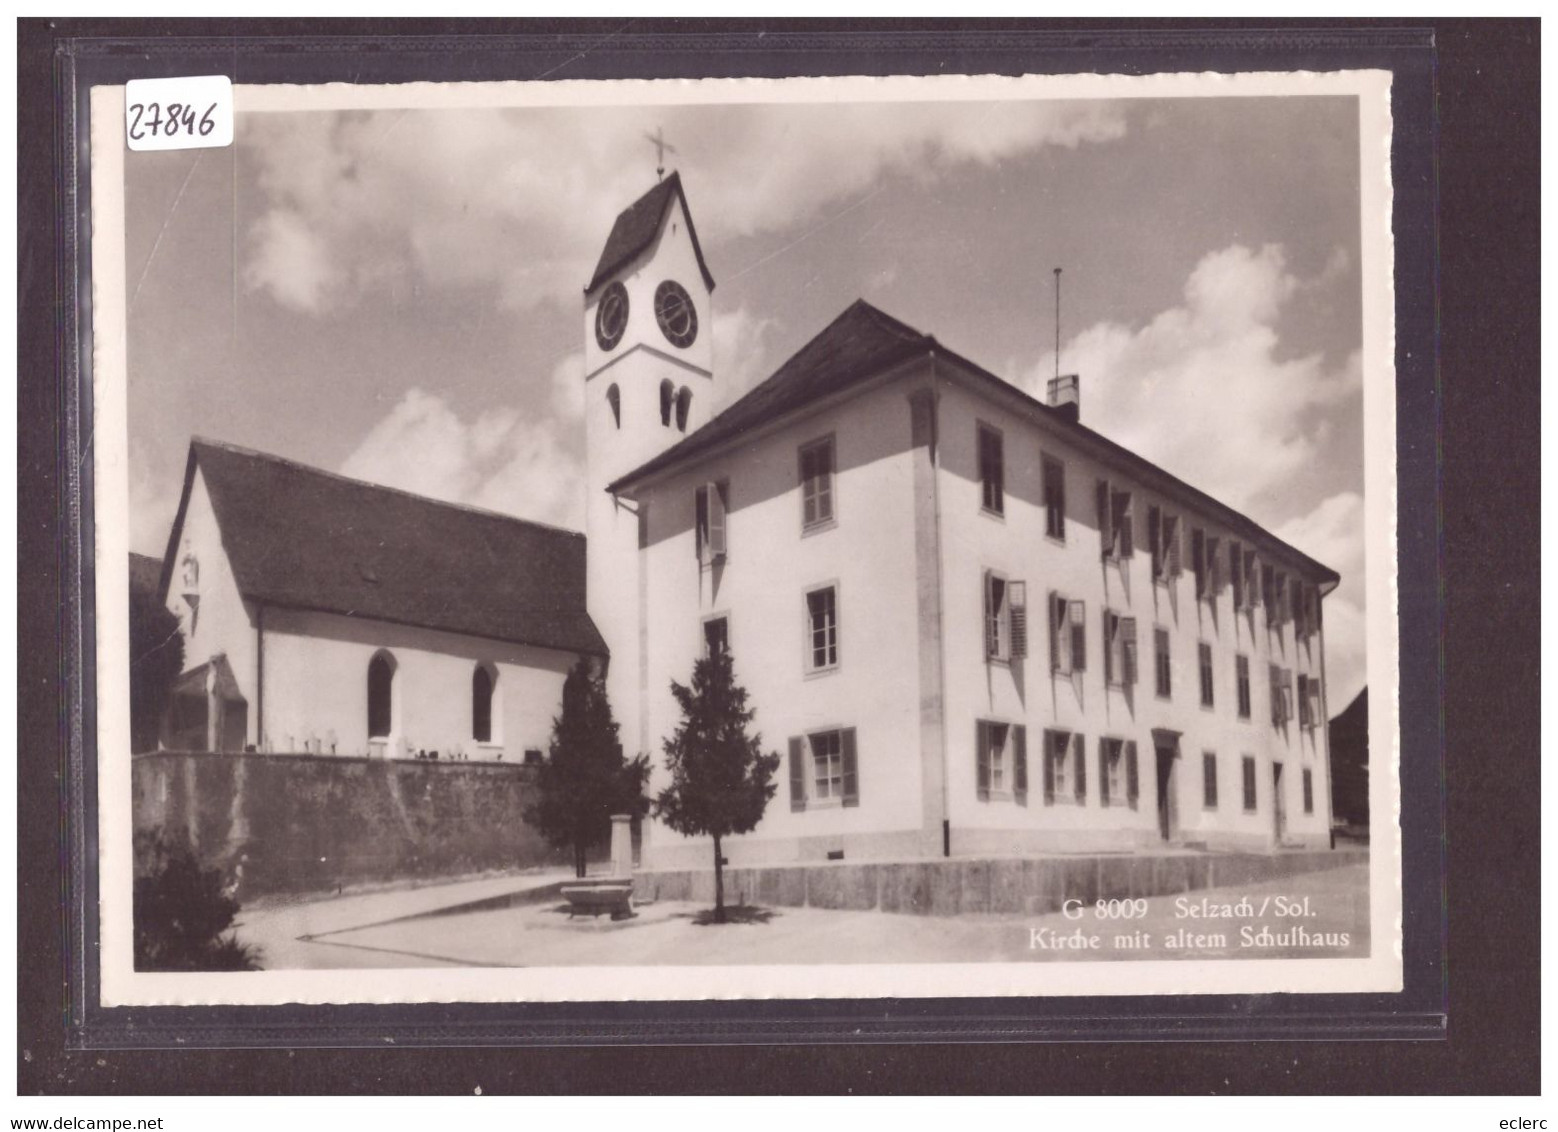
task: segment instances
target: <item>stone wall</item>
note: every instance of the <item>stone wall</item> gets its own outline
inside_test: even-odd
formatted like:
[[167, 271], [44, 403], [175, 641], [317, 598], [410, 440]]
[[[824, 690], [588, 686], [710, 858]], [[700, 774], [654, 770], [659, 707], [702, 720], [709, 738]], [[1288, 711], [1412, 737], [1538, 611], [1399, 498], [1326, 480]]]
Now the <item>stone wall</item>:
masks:
[[[186, 834], [204, 862], [222, 867], [238, 880], [240, 901], [267, 894], [327, 892], [354, 885], [440, 878], [571, 863], [570, 855], [551, 849], [522, 814], [534, 796], [536, 767], [470, 762], [380, 760], [332, 756], [158, 752], [134, 756], [133, 765], [134, 830]], [[608, 847], [604, 843], [591, 860], [605, 860]]]
[[[1321, 850], [1264, 854], [1224, 854], [1194, 853], [929, 860], [922, 862], [845, 863], [763, 867], [727, 867], [724, 871], [725, 901], [730, 907], [745, 904], [953, 915], [987, 913], [1043, 914], [1059, 910], [1064, 901], [1158, 896], [1232, 885], [1253, 885], [1289, 876], [1367, 862], [1367, 852], [1359, 850]], [[712, 869], [645, 872], [635, 876], [635, 896], [647, 899], [713, 902], [714, 878]]]

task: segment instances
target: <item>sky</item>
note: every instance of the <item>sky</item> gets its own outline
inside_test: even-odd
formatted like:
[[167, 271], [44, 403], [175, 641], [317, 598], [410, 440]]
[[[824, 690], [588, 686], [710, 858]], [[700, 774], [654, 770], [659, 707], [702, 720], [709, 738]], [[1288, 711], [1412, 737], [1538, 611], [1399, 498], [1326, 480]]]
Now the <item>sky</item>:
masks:
[[614, 216], [656, 182], [656, 153], [646, 134], [664, 131], [714, 279], [715, 411], [752, 387], [860, 296], [1040, 398], [1055, 364], [1054, 267], [1062, 267], [1061, 370], [1080, 373], [1083, 421], [1249, 516], [1343, 575], [1325, 608], [1330, 708], [1338, 713], [1364, 684], [1363, 462], [1357, 105], [1350, 96], [1042, 102], [693, 106], [252, 113], [239, 116], [232, 148], [125, 154], [131, 549], [161, 557], [175, 510], [189, 438], [203, 435], [433, 496], [583, 529], [582, 293]]

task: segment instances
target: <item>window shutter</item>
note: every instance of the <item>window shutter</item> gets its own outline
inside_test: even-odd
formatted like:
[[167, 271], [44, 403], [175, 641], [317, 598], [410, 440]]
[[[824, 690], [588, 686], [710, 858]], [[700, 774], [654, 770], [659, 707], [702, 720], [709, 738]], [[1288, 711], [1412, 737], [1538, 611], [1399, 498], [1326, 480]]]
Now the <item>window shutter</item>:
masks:
[[983, 586], [984, 628], [986, 655], [988, 659], [996, 656], [999, 648], [998, 631], [994, 618], [993, 590], [994, 576], [987, 570], [984, 575]]
[[726, 502], [723, 484], [711, 483], [707, 489], [709, 520], [709, 536], [711, 557], [715, 559], [725, 558], [727, 551], [727, 527]]
[[1149, 543], [1149, 552], [1154, 579], [1162, 573], [1163, 565], [1161, 529], [1161, 510], [1156, 506], [1148, 506], [1147, 519]]
[[859, 792], [856, 735], [855, 728], [846, 728], [841, 733], [843, 793], [843, 806], [856, 808], [859, 804]]
[[1134, 517], [1131, 492], [1116, 492], [1114, 496], [1115, 512], [1114, 526], [1119, 540], [1121, 557], [1129, 558], [1134, 556]]
[[707, 487], [698, 487], [695, 493], [695, 526], [696, 552], [699, 562], [706, 565], [709, 560], [709, 523]]
[[1075, 794], [1076, 800], [1080, 803], [1085, 803], [1086, 797], [1086, 784], [1087, 772], [1084, 735], [1074, 734], [1073, 739], [1075, 775], [1076, 781]]
[[806, 807], [806, 792], [805, 785], [806, 779], [804, 745], [804, 740], [799, 737], [789, 739], [789, 763], [791, 806], [792, 811], [804, 811]]
[[1306, 728], [1310, 725], [1307, 689], [1307, 676], [1301, 673], [1297, 677], [1297, 693], [1300, 728]]
[[1061, 645], [1062, 639], [1060, 620], [1064, 615], [1064, 603], [1054, 591], [1050, 591], [1047, 599], [1050, 653], [1050, 666], [1052, 671], [1060, 671], [1062, 667]]
[[1085, 603], [1081, 601], [1069, 601], [1071, 648], [1071, 671], [1076, 672], [1086, 671]]
[[1198, 598], [1207, 596], [1209, 582], [1206, 557], [1205, 534], [1198, 528], [1191, 531], [1192, 555], [1192, 566], [1195, 579], [1196, 594]]
[[1136, 621], [1134, 617], [1122, 618], [1123, 656], [1123, 683], [1127, 686], [1135, 686], [1138, 679]]
[[991, 771], [989, 755], [989, 725], [984, 721], [976, 721], [976, 744], [977, 790], [979, 800], [985, 801], [989, 800]]
[[1220, 548], [1220, 539], [1210, 536], [1207, 540], [1207, 552], [1209, 584], [1209, 592], [1214, 596], [1220, 593], [1223, 587]]
[[1166, 572], [1168, 577], [1177, 577], [1181, 572], [1181, 532], [1178, 516], [1164, 516], [1162, 537], [1165, 545], [1167, 563]]
[[1009, 581], [1007, 585], [1007, 601], [1010, 625], [1010, 653], [1013, 658], [1025, 657], [1027, 653], [1026, 614], [1026, 585], [1024, 581]]
[[1100, 479], [1097, 483], [1096, 491], [1097, 511], [1101, 543], [1101, 553], [1104, 558], [1110, 557], [1114, 551], [1114, 541], [1112, 529], [1111, 493], [1108, 481]]
[[1135, 741], [1127, 741], [1125, 745], [1127, 788], [1127, 800], [1130, 808], [1135, 809], [1138, 803], [1139, 793], [1139, 782], [1137, 752], [1137, 745]]
[[1013, 759], [1014, 793], [1018, 802], [1025, 805], [1027, 801], [1028, 785], [1028, 772], [1026, 738], [1026, 728], [1022, 725], [1016, 725], [1012, 727], [1013, 745]]
[[1116, 644], [1117, 620], [1116, 615], [1106, 609], [1103, 613], [1103, 652], [1104, 675], [1106, 685], [1113, 683], [1114, 675], [1114, 655]]
[[1100, 740], [1098, 746], [1098, 757], [1100, 805], [1107, 808], [1110, 802], [1109, 785], [1109, 765], [1110, 759], [1109, 752], [1111, 744], [1109, 740]]
[[[1057, 756], [1055, 751], [1057, 736], [1055, 732], [1045, 732], [1045, 746], [1043, 756], [1043, 777], [1044, 799], [1046, 805], [1053, 804], [1055, 795], [1054, 778], [1054, 761]], [[1060, 756], [1064, 757], [1065, 751], [1060, 750]]]

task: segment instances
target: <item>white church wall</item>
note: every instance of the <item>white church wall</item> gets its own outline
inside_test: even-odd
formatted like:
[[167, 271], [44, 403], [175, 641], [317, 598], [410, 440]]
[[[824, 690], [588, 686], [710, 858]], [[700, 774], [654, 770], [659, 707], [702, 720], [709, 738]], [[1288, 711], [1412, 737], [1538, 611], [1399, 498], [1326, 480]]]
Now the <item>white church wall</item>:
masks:
[[[653, 789], [668, 782], [660, 746], [680, 720], [669, 681], [686, 682], [703, 647], [703, 621], [712, 615], [727, 615], [736, 678], [749, 691], [765, 749], [781, 754], [776, 794], [755, 832], [726, 842], [732, 863], [822, 858], [840, 849], [852, 858], [915, 855], [922, 822], [914, 525], [909, 406], [902, 387], [882, 389], [753, 441], [656, 486], [649, 493], [649, 545], [643, 554], [649, 658], [646, 715], [656, 761]], [[789, 738], [846, 726], [856, 729], [860, 802], [854, 807], [810, 801], [804, 810], [792, 811], [787, 754]], [[835, 522], [824, 529], [804, 533], [797, 466], [799, 446], [830, 434], [835, 441]], [[699, 568], [694, 537], [695, 490], [707, 481], [728, 481], [729, 554], [722, 566]], [[827, 583], [837, 587], [839, 663], [829, 672], [807, 673], [805, 593]], [[681, 838], [657, 823], [650, 832], [653, 862], [704, 864], [708, 844]]]
[[[332, 733], [338, 755], [370, 754], [367, 720], [367, 669], [375, 654], [384, 649], [394, 658], [393, 728], [384, 752], [392, 757], [405, 745], [411, 753], [438, 750], [442, 759], [460, 753], [471, 759], [520, 761], [526, 749], [547, 750], [553, 718], [560, 709], [563, 681], [576, 658], [572, 654], [433, 630], [315, 612], [267, 608], [264, 617], [264, 709], [267, 744], [275, 751], [301, 751], [314, 739], [329, 753]], [[491, 664], [496, 670], [492, 742], [479, 744], [473, 736], [472, 683], [477, 664]]]
[[[248, 702], [247, 743], [254, 743], [255, 727], [254, 675], [255, 671], [255, 634], [252, 621], [227, 559], [203, 474], [197, 465], [178, 543], [174, 548], [173, 572], [166, 603], [179, 618], [185, 641], [184, 672], [206, 663], [219, 654], [225, 654], [236, 680]], [[192, 607], [181, 594], [185, 542], [198, 563], [199, 607]]]

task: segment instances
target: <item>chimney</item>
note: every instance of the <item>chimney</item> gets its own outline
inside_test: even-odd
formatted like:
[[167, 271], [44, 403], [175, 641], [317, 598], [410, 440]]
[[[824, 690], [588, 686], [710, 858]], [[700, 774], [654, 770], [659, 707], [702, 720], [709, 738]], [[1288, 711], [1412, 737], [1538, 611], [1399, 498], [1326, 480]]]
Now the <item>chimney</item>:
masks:
[[1079, 374], [1058, 375], [1047, 382], [1047, 405], [1055, 409], [1072, 422], [1078, 421], [1080, 409]]

